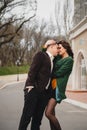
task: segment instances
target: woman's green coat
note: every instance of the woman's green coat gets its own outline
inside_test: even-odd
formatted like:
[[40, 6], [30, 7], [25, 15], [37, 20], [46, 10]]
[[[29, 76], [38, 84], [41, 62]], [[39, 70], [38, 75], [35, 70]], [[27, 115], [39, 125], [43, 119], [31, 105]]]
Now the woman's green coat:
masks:
[[56, 78], [57, 82], [56, 91], [56, 101], [59, 103], [64, 99], [66, 98], [65, 92], [67, 83], [68, 81], [69, 76], [72, 70], [73, 64], [73, 60], [71, 56], [67, 56], [69, 57], [59, 59], [59, 57], [56, 57], [55, 62], [54, 60], [54, 64], [53, 77]]

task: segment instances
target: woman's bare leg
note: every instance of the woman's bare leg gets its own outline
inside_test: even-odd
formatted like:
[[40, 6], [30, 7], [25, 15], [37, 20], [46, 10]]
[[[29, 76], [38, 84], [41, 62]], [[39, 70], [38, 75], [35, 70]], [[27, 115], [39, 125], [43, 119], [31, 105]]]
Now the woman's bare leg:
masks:
[[55, 107], [57, 103], [55, 99], [53, 98], [51, 98], [48, 103], [48, 104], [46, 108], [45, 114], [46, 116], [49, 120], [52, 126], [53, 128], [54, 126], [53, 130], [55, 129], [56, 130], [61, 130], [60, 124], [59, 123], [56, 117], [55, 116], [54, 111], [55, 113]]

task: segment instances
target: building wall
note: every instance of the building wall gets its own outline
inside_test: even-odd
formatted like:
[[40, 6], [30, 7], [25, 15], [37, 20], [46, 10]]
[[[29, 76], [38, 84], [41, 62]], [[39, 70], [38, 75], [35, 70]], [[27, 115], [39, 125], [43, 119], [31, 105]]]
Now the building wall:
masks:
[[86, 30], [73, 39], [73, 42], [75, 42], [71, 44], [74, 44], [74, 47], [73, 47], [75, 58], [79, 50], [83, 50], [83, 51], [87, 52], [87, 47], [86, 49], [87, 43], [87, 30]]
[[[72, 43], [72, 47], [74, 54], [74, 64], [72, 73], [71, 84], [71, 89], [78, 90], [87, 90], [87, 17], [85, 17], [78, 25], [71, 30], [70, 35], [70, 39]], [[68, 88], [69, 90], [69, 87]]]

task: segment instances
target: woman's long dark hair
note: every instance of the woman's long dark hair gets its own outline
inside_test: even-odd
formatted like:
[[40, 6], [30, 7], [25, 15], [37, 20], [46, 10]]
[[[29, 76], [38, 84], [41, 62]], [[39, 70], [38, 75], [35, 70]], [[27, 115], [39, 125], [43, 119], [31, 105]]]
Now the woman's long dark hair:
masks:
[[71, 56], [73, 59], [73, 55], [74, 55], [70, 45], [69, 43], [63, 40], [60, 41], [56, 43], [59, 45], [60, 43], [66, 50], [70, 57]]

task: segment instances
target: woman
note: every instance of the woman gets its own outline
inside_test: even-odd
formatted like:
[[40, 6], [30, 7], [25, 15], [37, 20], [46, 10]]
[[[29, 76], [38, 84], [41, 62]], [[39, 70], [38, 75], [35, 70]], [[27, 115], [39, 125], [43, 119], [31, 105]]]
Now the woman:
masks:
[[48, 119], [49, 119], [51, 126], [51, 130], [61, 130], [61, 127], [56, 117], [55, 116], [55, 108], [57, 104], [57, 103], [61, 103], [62, 100], [66, 98], [65, 92], [68, 79], [70, 74], [72, 70], [73, 64], [73, 53], [71, 48], [68, 42], [61, 40], [63, 41], [59, 41], [58, 43], [59, 47], [59, 54], [61, 57], [59, 60], [59, 56], [55, 58], [54, 63], [54, 67], [52, 79], [51, 90], [51, 97], [46, 108], [45, 114]]

